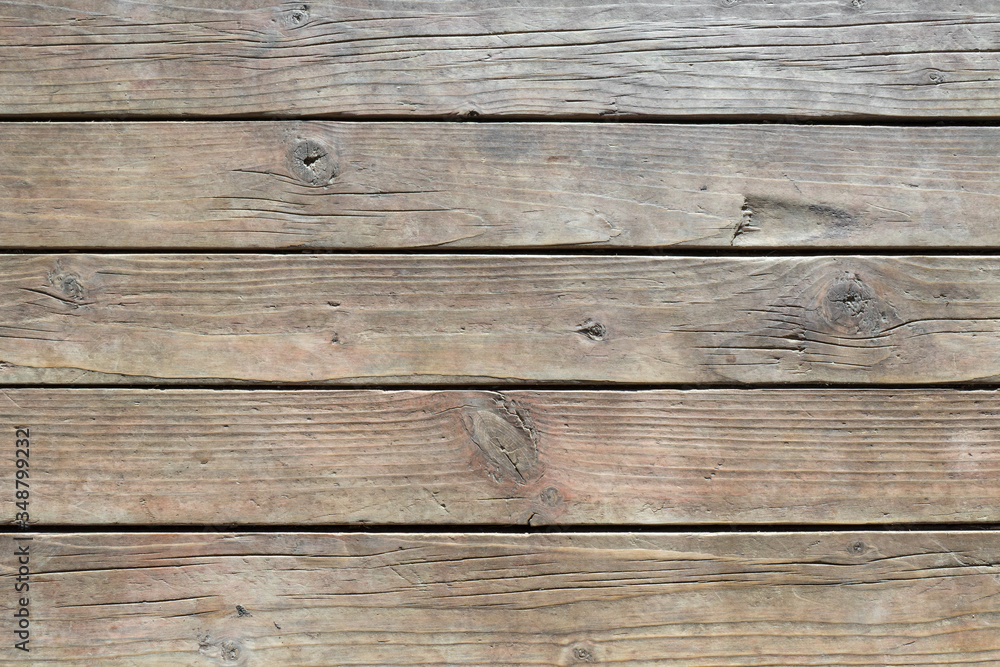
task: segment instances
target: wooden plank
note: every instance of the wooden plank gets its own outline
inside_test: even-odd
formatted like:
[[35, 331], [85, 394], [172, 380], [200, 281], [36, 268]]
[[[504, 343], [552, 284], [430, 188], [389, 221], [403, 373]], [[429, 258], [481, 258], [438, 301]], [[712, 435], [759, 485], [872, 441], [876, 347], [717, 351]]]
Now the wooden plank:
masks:
[[56, 5], [11, 0], [0, 7], [0, 37], [5, 56], [0, 78], [0, 114], [11, 116], [300, 116], [304, 115], [427, 116], [716, 116], [762, 114], [808, 117], [996, 117], [1000, 95], [996, 55], [997, 14], [994, 0], [966, 0], [961, 3], [913, 3], [906, 0], [788, 0], [783, 2], [658, 0], [642, 3], [589, 1], [441, 0], [431, 14], [419, 0], [318, 0], [307, 4], [233, 0], [221, 10], [216, 2], [153, 3], [99, 0], [64, 0]]
[[731, 126], [548, 124], [497, 124], [274, 122], [208, 123], [12, 123], [0, 127], [0, 237], [5, 248], [407, 248], [416, 247], [503, 248], [556, 246], [861, 247], [997, 247], [995, 212], [1000, 205], [1000, 130], [984, 127]]
[[[1000, 493], [995, 482], [1000, 461], [1000, 395], [995, 391], [887, 390], [721, 390], [625, 392], [345, 391], [68, 390], [51, 388], [0, 391], [0, 425], [29, 428], [31, 524], [327, 525], [355, 523], [392, 524], [568, 524], [799, 523], [820, 524], [1000, 522]], [[12, 494], [3, 501], [0, 519], [8, 524], [22, 517]]]
[[1000, 375], [1000, 264], [997, 257], [615, 257], [467, 255], [27, 255], [0, 255], [0, 382], [278, 382], [359, 384], [482, 383], [494, 386], [528, 382], [729, 383], [862, 383], [995, 382]]
[[[497, 665], [652, 664], [682, 667], [769, 665], [983, 665], [1000, 661], [1000, 582], [997, 575], [1000, 536], [996, 532], [838, 533], [461, 535], [305, 534], [54, 534], [16, 543], [4, 535], [2, 611], [9, 639], [0, 650], [6, 664], [133, 665], [384, 665]], [[29, 548], [29, 653], [13, 648], [15, 548]]]

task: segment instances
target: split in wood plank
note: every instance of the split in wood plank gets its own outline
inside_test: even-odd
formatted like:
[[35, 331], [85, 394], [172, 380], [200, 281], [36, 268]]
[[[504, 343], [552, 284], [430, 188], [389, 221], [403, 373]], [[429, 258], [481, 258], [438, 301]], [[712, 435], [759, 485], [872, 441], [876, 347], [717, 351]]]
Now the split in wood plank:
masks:
[[0, 78], [0, 114], [11, 116], [249, 116], [292, 117], [306, 115], [647, 117], [772, 115], [806, 117], [996, 117], [1000, 108], [1000, 83], [996, 59], [998, 21], [995, 0], [966, 0], [961, 3], [914, 3], [903, 0], [786, 0], [780, 3], [731, 0], [571, 1], [441, 0], [430, 13], [425, 2], [386, 0], [316, 0], [306, 4], [232, 0], [221, 10], [215, 2], [156, 3], [71, 0], [46, 5], [16, 0], [0, 4], [0, 42], [5, 56]]
[[484, 248], [705, 246], [997, 248], [996, 212], [1000, 206], [1000, 129], [984, 127], [729, 126], [549, 124], [494, 124], [285, 122], [223, 123], [13, 123], [0, 126], [0, 238], [7, 249], [306, 248], [370, 249], [428, 247]]
[[[462, 664], [507, 665], [653, 664], [680, 667], [771, 665], [876, 665], [983, 664], [1000, 662], [1000, 536], [995, 532], [683, 534], [388, 535], [378, 534], [49, 534], [18, 543], [30, 548], [31, 653], [14, 649], [12, 640], [0, 649], [5, 664], [117, 665], [397, 665]], [[1, 618], [14, 628], [15, 535], [3, 535]]]
[[[510, 524], [863, 523], [1000, 522], [1000, 493], [995, 482], [1000, 461], [1000, 394], [996, 391], [888, 390], [721, 390], [625, 392], [603, 391], [253, 391], [66, 389], [0, 389], [0, 423], [30, 428], [31, 521], [35, 524], [221, 525], [226, 524]], [[19, 512], [12, 495], [3, 502], [3, 522], [13, 522]]]
[[482, 383], [497, 386], [529, 382], [686, 383], [862, 383], [995, 382], [1000, 376], [1000, 259], [993, 257], [790, 257], [768, 258], [518, 256], [496, 255], [14, 255], [0, 255], [0, 383], [276, 382], [350, 384]]

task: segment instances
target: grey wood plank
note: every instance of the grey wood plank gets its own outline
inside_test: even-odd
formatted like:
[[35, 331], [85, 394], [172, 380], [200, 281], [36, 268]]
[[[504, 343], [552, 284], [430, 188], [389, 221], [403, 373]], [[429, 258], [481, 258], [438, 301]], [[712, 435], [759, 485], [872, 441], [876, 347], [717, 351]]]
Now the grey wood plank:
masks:
[[388, 383], [482, 383], [497, 386], [528, 382], [687, 383], [862, 383], [995, 382], [1000, 375], [1000, 261], [995, 257], [643, 257], [472, 255], [169, 255], [0, 255], [0, 382], [179, 382]]
[[899, 0], [655, 0], [643, 3], [570, 0], [559, 4], [508, 0], [442, 0], [432, 5], [414, 0], [353, 0], [277, 4], [255, 1], [160, 3], [66, 0], [53, 4], [14, 0], [0, 4], [0, 38], [5, 58], [0, 73], [0, 114], [11, 116], [300, 116], [304, 115], [646, 117], [771, 115], [805, 117], [996, 117], [998, 108], [997, 15], [994, 0], [936, 3]]
[[790, 248], [858, 247], [997, 248], [996, 212], [1000, 206], [1000, 131], [990, 127], [722, 126], [497, 123], [493, 124], [284, 122], [150, 123], [11, 123], [0, 126], [0, 243], [7, 249], [427, 248], [656, 247], [676, 246]]
[[[455, 535], [451, 534], [129, 534], [99, 533], [35, 535], [29, 543], [4, 535], [3, 580], [11, 590], [15, 545], [30, 549], [30, 652], [19, 651], [8, 641], [0, 649], [5, 664], [119, 665], [505, 665], [654, 664], [674, 667], [798, 665], [984, 665], [1000, 661], [1000, 584], [997, 577], [998, 534], [989, 532], [852, 533]], [[18, 600], [12, 591], [0, 599], [0, 609], [10, 625]]]
[[1000, 457], [1000, 398], [996, 391], [819, 389], [610, 391], [254, 391], [10, 388], [0, 391], [0, 424], [28, 428], [30, 458], [23, 474], [31, 492], [27, 509], [5, 503], [1, 517], [7, 524], [26, 517], [30, 525], [201, 525], [492, 524], [568, 525], [756, 523], [773, 524], [1000, 523], [1000, 491], [995, 483]]

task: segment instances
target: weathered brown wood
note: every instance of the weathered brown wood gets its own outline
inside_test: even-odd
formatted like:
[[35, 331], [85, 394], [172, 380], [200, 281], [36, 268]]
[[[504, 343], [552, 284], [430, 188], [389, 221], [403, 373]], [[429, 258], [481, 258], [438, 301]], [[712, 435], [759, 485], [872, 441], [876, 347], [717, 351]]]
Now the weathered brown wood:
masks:
[[[617, 392], [83, 390], [6, 389], [0, 392], [0, 424], [30, 427], [30, 522], [45, 524], [299, 524], [518, 524], [851, 523], [1000, 522], [1000, 491], [996, 483], [1000, 454], [1000, 395], [995, 391], [887, 390], [740, 390]], [[14, 495], [4, 499], [2, 521], [15, 521]]]
[[515, 256], [491, 255], [22, 255], [0, 256], [0, 382], [186, 382], [409, 383], [628, 382], [632, 383], [835, 382], [865, 383], [994, 382], [1000, 375], [1000, 261], [995, 257], [799, 257], [767, 258]]
[[1000, 85], [996, 57], [997, 12], [994, 0], [915, 4], [904, 0], [787, 0], [781, 3], [732, 0], [654, 0], [646, 3], [572, 1], [442, 0], [429, 12], [425, 1], [320, 0], [306, 4], [232, 0], [221, 9], [218, 2], [155, 3], [67, 0], [56, 5], [12, 0], [0, 6], [0, 37], [5, 61], [0, 76], [0, 114], [15, 116], [89, 115], [296, 116], [307, 114], [439, 116], [445, 115], [680, 116], [771, 114], [809, 117], [850, 116], [996, 117], [1000, 106]]
[[549, 124], [370, 124], [315, 122], [211, 123], [13, 123], [0, 126], [0, 243], [7, 248], [340, 248], [613, 246], [904, 247], [997, 247], [996, 212], [1000, 204], [1000, 130], [983, 127], [729, 126]]
[[[1000, 662], [1000, 537], [996, 532], [832, 533], [535, 535], [225, 534], [36, 534], [30, 546], [30, 654], [14, 649], [12, 640], [0, 649], [5, 664], [130, 665], [511, 665], [650, 664], [691, 667], [834, 665], [985, 665]], [[0, 604], [7, 628], [14, 628], [14, 540], [3, 536], [3, 595]]]

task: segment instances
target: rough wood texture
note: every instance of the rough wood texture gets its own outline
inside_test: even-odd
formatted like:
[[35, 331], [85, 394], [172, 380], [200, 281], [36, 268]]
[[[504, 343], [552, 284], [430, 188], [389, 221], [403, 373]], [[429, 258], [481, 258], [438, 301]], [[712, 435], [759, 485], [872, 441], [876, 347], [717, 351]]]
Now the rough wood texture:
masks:
[[[1000, 522], [1000, 491], [995, 483], [1000, 462], [1000, 396], [996, 391], [876, 390], [736, 390], [631, 392], [333, 391], [67, 390], [51, 389], [7, 389], [0, 393], [0, 423], [31, 427], [31, 521], [46, 524], [350, 524], [588, 524], [754, 522], [767, 523]], [[14, 497], [4, 500], [2, 521], [14, 521]]]
[[[30, 544], [32, 630], [35, 634], [30, 655], [4, 645], [0, 650], [5, 664], [129, 665], [511, 665], [652, 664], [679, 667], [898, 665], [985, 665], [1000, 662], [1000, 536], [996, 533], [832, 533], [535, 535], [121, 534], [60, 534], [35, 537]], [[13, 540], [3, 536], [3, 588], [12, 591]], [[11, 626], [13, 592], [0, 598], [2, 615]]]
[[0, 5], [4, 65], [0, 74], [0, 115], [216, 116], [221, 115], [299, 116], [308, 114], [439, 116], [453, 115], [676, 116], [772, 114], [811, 117], [836, 116], [997, 116], [1000, 105], [996, 0], [936, 3], [901, 0], [654, 0], [644, 3], [573, 0], [557, 4], [540, 0], [442, 0], [429, 5], [415, 0], [323, 0], [304, 4], [233, 0], [223, 10], [215, 0], [191, 0], [180, 4], [78, 0], [53, 4], [13, 1]]
[[996, 212], [1000, 206], [1000, 132], [995, 128], [720, 126], [551, 124], [371, 124], [316, 122], [69, 124], [13, 123], [0, 127], [0, 237], [5, 248], [340, 248], [613, 246], [904, 247], [997, 247]]
[[334, 383], [439, 382], [510, 384], [525, 381], [667, 383], [797, 382], [908, 383], [961, 381], [992, 382], [1000, 376], [1000, 261], [994, 257], [807, 257], [761, 258], [396, 255], [74, 255], [0, 255], [0, 382], [65, 382], [238, 381]]

